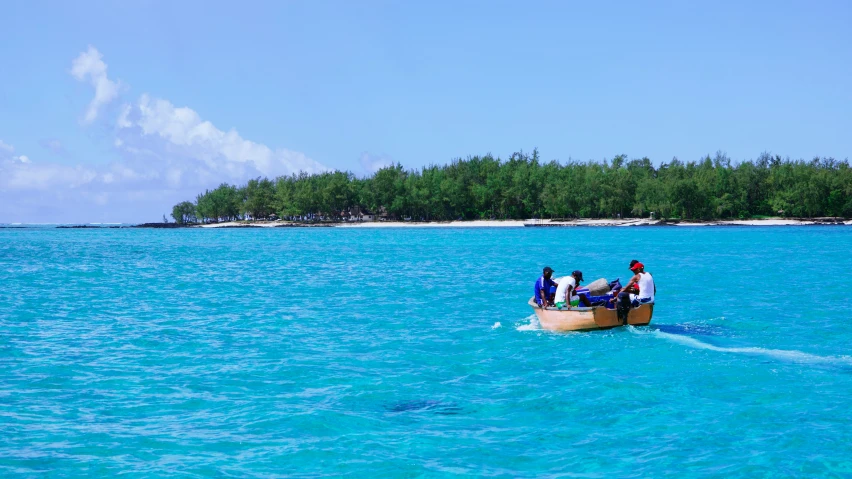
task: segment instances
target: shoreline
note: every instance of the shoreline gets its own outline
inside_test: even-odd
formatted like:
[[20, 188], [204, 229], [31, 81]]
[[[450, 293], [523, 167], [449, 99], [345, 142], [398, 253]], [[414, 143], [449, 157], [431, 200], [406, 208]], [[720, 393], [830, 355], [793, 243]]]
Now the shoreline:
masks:
[[[191, 228], [263, 228], [302, 227], [367, 228], [512, 228], [535, 227], [660, 227], [749, 226], [852, 226], [852, 220], [829, 218], [794, 219], [776, 218], [741, 220], [720, 220], [698, 221], [627, 219], [582, 219], [566, 221], [542, 220], [483, 220], [435, 222], [382, 221], [354, 223], [297, 223], [280, 221], [234, 222], [227, 222], [184, 226]], [[139, 226], [138, 227], [154, 227], [156, 226]]]
[[[69, 224], [52, 226], [57, 229], [122, 229], [133, 228], [156, 229], [211, 228], [359, 228], [377, 229], [414, 228], [468, 228], [581, 227], [720, 227], [813, 226], [852, 226], [852, 220], [835, 218], [775, 218], [740, 220], [709, 220], [705, 221], [657, 220], [629, 218], [620, 219], [535, 220], [480, 220], [437, 222], [385, 221], [349, 223], [304, 223], [284, 221], [236, 221], [202, 224], [152, 223], [114, 225], [116, 224]], [[19, 224], [0, 224], [0, 229], [20, 229], [45, 228], [45, 225]]]

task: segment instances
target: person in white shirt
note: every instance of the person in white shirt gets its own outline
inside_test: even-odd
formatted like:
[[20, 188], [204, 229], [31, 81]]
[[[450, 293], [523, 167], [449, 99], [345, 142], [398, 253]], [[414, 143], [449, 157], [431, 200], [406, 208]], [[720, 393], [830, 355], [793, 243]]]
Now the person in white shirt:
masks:
[[557, 307], [561, 309], [567, 306], [569, 309], [574, 306], [578, 306], [581, 302], [586, 307], [591, 307], [587, 297], [583, 295], [577, 295], [576, 290], [580, 282], [583, 281], [582, 271], [574, 270], [571, 275], [560, 280], [555, 295], [555, 302]]
[[619, 319], [626, 325], [627, 315], [631, 307], [637, 307], [642, 304], [653, 303], [655, 299], [656, 288], [653, 277], [650, 273], [644, 271], [644, 265], [635, 259], [630, 262], [630, 270], [635, 274], [624, 287], [618, 295], [618, 305], [617, 310]]
[[650, 273], [644, 271], [644, 264], [636, 260], [632, 260], [630, 264], [630, 270], [635, 273], [623, 290], [631, 294], [631, 300], [637, 301], [641, 304], [649, 303], [653, 303], [655, 299], [656, 288], [653, 277]]

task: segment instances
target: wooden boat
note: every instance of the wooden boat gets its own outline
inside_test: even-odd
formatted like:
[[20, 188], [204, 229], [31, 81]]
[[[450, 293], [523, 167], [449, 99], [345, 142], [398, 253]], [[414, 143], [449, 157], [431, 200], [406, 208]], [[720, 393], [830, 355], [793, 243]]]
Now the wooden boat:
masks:
[[[532, 297], [528, 303], [533, 309], [543, 329], [554, 331], [583, 331], [612, 328], [622, 326], [622, 322], [618, 319], [616, 311], [601, 306], [588, 308], [580, 307], [560, 310], [555, 307], [540, 308]], [[654, 304], [644, 304], [629, 310], [628, 317], [628, 325], [641, 326], [648, 325], [652, 319]]]

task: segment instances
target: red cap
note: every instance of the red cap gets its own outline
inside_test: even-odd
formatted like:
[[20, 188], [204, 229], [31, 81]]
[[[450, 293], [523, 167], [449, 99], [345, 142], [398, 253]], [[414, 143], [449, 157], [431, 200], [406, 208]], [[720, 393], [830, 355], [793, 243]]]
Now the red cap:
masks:
[[636, 271], [641, 268], [644, 268], [644, 266], [641, 262], [637, 262], [631, 267], [630, 268], [631, 271]]

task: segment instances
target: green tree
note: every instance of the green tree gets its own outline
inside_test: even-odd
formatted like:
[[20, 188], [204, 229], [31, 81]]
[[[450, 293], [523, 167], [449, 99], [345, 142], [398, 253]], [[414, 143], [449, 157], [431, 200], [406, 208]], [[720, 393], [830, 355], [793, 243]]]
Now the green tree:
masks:
[[183, 224], [196, 222], [196, 205], [188, 201], [184, 201], [174, 206], [171, 215], [177, 224]]

